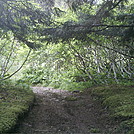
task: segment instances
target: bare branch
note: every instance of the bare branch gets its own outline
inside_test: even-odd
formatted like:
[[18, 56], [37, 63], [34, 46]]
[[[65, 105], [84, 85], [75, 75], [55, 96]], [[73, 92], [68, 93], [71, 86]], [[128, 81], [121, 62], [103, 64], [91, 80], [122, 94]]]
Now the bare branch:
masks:
[[134, 58], [134, 56], [131, 56], [122, 52], [118, 50], [112, 49], [114, 48], [110, 48], [106, 46], [105, 46], [98, 42], [89, 37], [88, 37], [90, 41], [91, 41], [98, 45], [99, 46], [106, 48], [120, 54], [126, 56], [130, 58]]
[[1, 79], [0, 78], [1, 81], [6, 80], [10, 78], [14, 75], [19, 71], [20, 71], [28, 59], [29, 56], [32, 50], [33, 49], [30, 49], [26, 57], [26, 58], [20, 67], [13, 73], [9, 76], [5, 78]]

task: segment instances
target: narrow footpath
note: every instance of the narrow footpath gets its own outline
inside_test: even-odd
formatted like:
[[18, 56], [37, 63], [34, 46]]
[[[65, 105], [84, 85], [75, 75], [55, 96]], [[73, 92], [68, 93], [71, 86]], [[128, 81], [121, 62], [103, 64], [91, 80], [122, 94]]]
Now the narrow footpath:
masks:
[[23, 121], [19, 123], [15, 133], [24, 134], [115, 134], [114, 130], [115, 131], [116, 127], [111, 125], [111, 120], [110, 122], [109, 116], [107, 112], [100, 104], [100, 103], [93, 100], [90, 94], [90, 91], [82, 92], [76, 92], [78, 91], [71, 92], [63, 90], [49, 88], [43, 87], [33, 87], [33, 90], [36, 95], [36, 100], [32, 109]]

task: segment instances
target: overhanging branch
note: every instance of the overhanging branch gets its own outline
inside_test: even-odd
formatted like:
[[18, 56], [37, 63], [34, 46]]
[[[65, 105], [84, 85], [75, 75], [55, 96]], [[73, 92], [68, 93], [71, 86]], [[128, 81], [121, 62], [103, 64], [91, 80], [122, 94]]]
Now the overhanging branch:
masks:
[[99, 46], [106, 48], [120, 54], [126, 56], [130, 58], [134, 58], [134, 56], [131, 56], [122, 52], [119, 51], [112, 48], [110, 48], [106, 46], [105, 46], [98, 42], [89, 37], [88, 38], [89, 40], [93, 42]]

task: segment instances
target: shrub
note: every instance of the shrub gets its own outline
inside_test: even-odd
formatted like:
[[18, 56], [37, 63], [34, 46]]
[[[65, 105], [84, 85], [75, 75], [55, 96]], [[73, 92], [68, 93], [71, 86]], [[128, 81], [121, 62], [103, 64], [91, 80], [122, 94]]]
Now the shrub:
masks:
[[120, 121], [120, 131], [122, 130], [126, 134], [133, 134], [134, 128], [134, 95], [134, 90], [133, 86], [128, 86], [114, 85], [111, 85], [107, 86], [97, 87], [92, 90], [92, 95], [102, 101], [102, 104], [106, 107], [108, 107], [111, 113], [111, 116]]
[[24, 112], [28, 111], [29, 107], [32, 103], [34, 99], [34, 95], [32, 91], [33, 90], [30, 90], [29, 86], [25, 84], [17, 85], [15, 84], [17, 83], [11, 83], [11, 81], [5, 81], [7, 82], [0, 83], [0, 133], [4, 133], [10, 131], [16, 124], [18, 120], [19, 116], [23, 115], [24, 113]]

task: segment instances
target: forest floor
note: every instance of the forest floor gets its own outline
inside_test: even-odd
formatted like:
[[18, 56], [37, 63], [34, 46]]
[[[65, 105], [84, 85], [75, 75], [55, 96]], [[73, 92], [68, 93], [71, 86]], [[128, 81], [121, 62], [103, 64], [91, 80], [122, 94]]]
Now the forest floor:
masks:
[[100, 102], [94, 101], [91, 96], [90, 93], [90, 89], [86, 91], [82, 92], [73, 92], [62, 90], [43, 87], [33, 87], [33, 90], [36, 95], [36, 99], [32, 109], [23, 121], [20, 122], [17, 127], [15, 133], [28, 134], [115, 134], [116, 126], [117, 125], [112, 125], [112, 122], [108, 113], [106, 109], [102, 108]]

